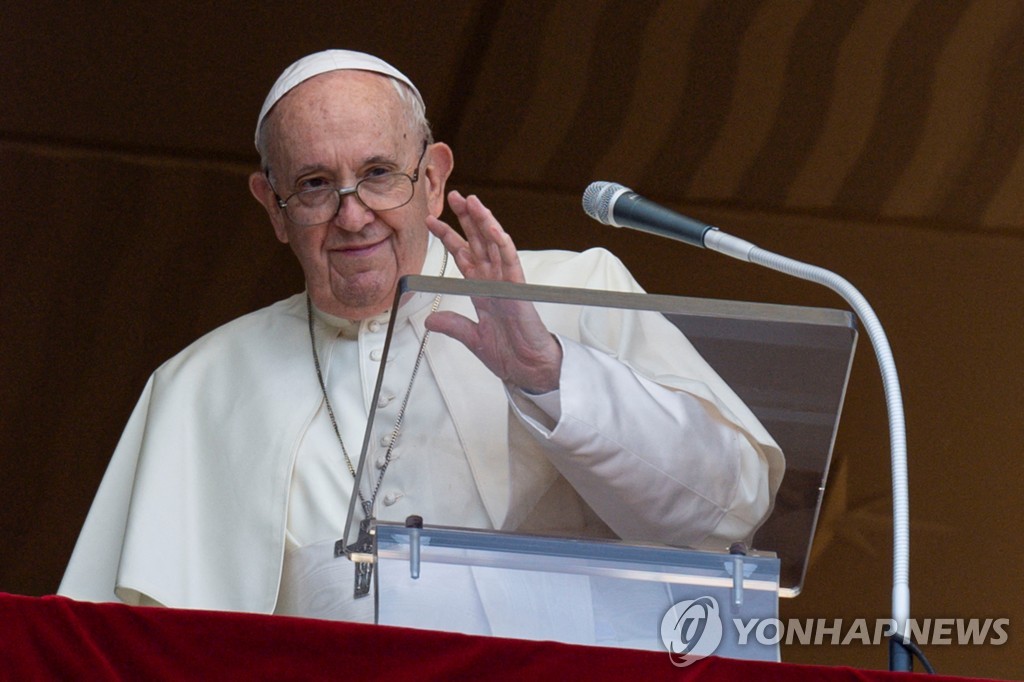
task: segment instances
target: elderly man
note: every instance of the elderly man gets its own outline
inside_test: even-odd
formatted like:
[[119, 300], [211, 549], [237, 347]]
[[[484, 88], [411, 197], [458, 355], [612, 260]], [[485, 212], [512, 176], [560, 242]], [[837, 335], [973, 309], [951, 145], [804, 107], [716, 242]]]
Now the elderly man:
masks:
[[[447, 145], [432, 140], [419, 91], [390, 64], [362, 53], [332, 50], [308, 56], [285, 70], [269, 94], [257, 123], [256, 142], [263, 165], [248, 181], [253, 195], [265, 207], [278, 239], [292, 247], [305, 276], [306, 292], [232, 322], [200, 339], [154, 372], [115, 452], [68, 567], [60, 592], [76, 598], [174, 606], [315, 615], [309, 584], [326, 564], [343, 565], [329, 553], [344, 526], [383, 341], [399, 278], [409, 273], [641, 292], [623, 265], [605, 251], [521, 253], [480, 199], [451, 192], [446, 198], [465, 236], [439, 220], [454, 156]], [[387, 508], [394, 518], [417, 512], [432, 522], [481, 528], [580, 532], [597, 527], [618, 537], [720, 547], [749, 536], [768, 513], [783, 470], [781, 452], [750, 412], [680, 336], [656, 326], [634, 332], [675, 346], [647, 349], [613, 329], [596, 332], [612, 354], [579, 344], [583, 331], [568, 329], [524, 305], [510, 318], [436, 298], [432, 305], [399, 307], [392, 344], [403, 385], [385, 387], [377, 416], [395, 410], [379, 479], [364, 512]], [[430, 444], [402, 442], [403, 418], [430, 435]], [[643, 429], [625, 414], [644, 414]]]

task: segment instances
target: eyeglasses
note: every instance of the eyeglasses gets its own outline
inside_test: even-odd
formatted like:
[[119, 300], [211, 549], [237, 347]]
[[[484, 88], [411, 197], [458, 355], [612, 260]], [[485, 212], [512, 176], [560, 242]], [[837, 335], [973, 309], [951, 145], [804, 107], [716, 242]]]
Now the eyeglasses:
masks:
[[342, 198], [353, 193], [364, 207], [373, 211], [385, 211], [399, 208], [409, 203], [413, 197], [416, 183], [419, 177], [419, 168], [429, 144], [424, 139], [422, 151], [412, 175], [402, 172], [390, 172], [367, 176], [351, 187], [339, 188], [329, 186], [300, 190], [283, 200], [275, 193], [278, 205], [284, 212], [290, 221], [301, 226], [309, 226], [326, 223], [334, 218], [340, 207]]

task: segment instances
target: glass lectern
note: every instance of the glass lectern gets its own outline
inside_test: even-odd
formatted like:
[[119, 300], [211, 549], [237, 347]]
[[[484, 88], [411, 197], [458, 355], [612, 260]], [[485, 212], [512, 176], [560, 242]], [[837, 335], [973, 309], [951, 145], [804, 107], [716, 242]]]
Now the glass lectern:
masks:
[[[354, 561], [356, 580], [342, 588], [371, 605], [377, 623], [489, 635], [660, 650], [687, 625], [678, 605], [714, 605], [713, 615], [723, 624], [714, 654], [774, 661], [779, 649], [742, 636], [731, 623], [778, 618], [778, 596], [796, 596], [801, 588], [820, 506], [857, 336], [853, 315], [836, 310], [427, 277], [402, 279], [377, 382], [344, 537], [336, 543], [336, 561]], [[519, 445], [536, 450], [535, 439], [518, 423], [530, 410], [501, 405], [503, 430], [469, 439], [444, 414], [460, 410], [438, 388], [439, 376], [469, 383], [462, 399], [473, 401], [474, 386], [506, 392], [507, 402], [518, 404], [508, 389], [456, 340], [434, 332], [417, 361], [423, 318], [436, 309], [456, 311], [475, 321], [480, 308], [488, 315], [515, 314], [529, 304], [553, 333], [579, 336], [579, 343], [614, 357], [631, 344], [656, 343], [655, 355], [696, 350], [750, 410], [783, 451], [787, 466], [770, 515], [747, 542], [712, 548], [679, 546], [659, 531], [622, 538], [590, 503], [536, 511], [564, 481], [545, 459], [518, 453]], [[466, 466], [479, 489], [500, 489], [500, 502], [473, 491], [446, 489], [446, 470]], [[438, 450], [446, 432], [466, 453], [463, 463], [446, 462]], [[505, 452], [502, 466], [483, 466], [488, 448]], [[663, 377], [645, 376], [645, 361], [631, 363], [629, 371], [657, 383]], [[439, 406], [435, 415], [416, 412], [429, 403]], [[616, 395], [593, 395], [594, 401], [615, 401]], [[643, 419], [618, 406], [623, 419]]]

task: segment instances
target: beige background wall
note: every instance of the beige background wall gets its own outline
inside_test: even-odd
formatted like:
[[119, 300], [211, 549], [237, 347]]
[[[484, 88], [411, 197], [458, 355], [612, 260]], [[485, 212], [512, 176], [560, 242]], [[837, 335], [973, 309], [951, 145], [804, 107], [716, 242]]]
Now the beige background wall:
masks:
[[[218, 323], [299, 290], [298, 270], [246, 190], [245, 177], [256, 162], [251, 129], [265, 92], [284, 65], [307, 52], [331, 46], [369, 50], [395, 63], [421, 87], [436, 134], [456, 149], [455, 188], [480, 194], [524, 248], [609, 246], [651, 292], [843, 308], [834, 294], [730, 259], [643, 235], [601, 227], [581, 214], [580, 193], [592, 179], [614, 180], [765, 247], [838, 271], [860, 287], [886, 326], [903, 383], [909, 432], [912, 517], [912, 616], [1011, 618], [1010, 641], [1002, 647], [930, 647], [927, 653], [940, 672], [1024, 678], [1024, 609], [1020, 596], [1024, 335], [1024, 4], [1011, 0], [744, 0], [656, 2], [519, 0], [514, 2], [168, 3], [9, 3], [0, 22], [0, 330], [0, 590], [35, 595], [53, 593], [113, 446], [148, 374], [166, 358]], [[877, 618], [890, 613], [891, 533], [887, 430], [874, 355], [862, 338], [836, 448], [825, 509], [805, 593], [781, 606], [784, 618]], [[789, 661], [886, 667], [885, 647], [785, 647]]]

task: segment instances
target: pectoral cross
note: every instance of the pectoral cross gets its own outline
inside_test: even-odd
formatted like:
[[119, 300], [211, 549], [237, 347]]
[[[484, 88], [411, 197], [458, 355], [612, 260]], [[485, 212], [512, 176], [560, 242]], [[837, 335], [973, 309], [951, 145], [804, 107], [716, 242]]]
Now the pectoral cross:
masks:
[[374, 551], [374, 535], [370, 530], [370, 518], [365, 518], [361, 521], [357, 541], [346, 548], [343, 538], [335, 543], [335, 558], [347, 554], [355, 565], [354, 584], [354, 598], [358, 599], [369, 595], [373, 573]]

